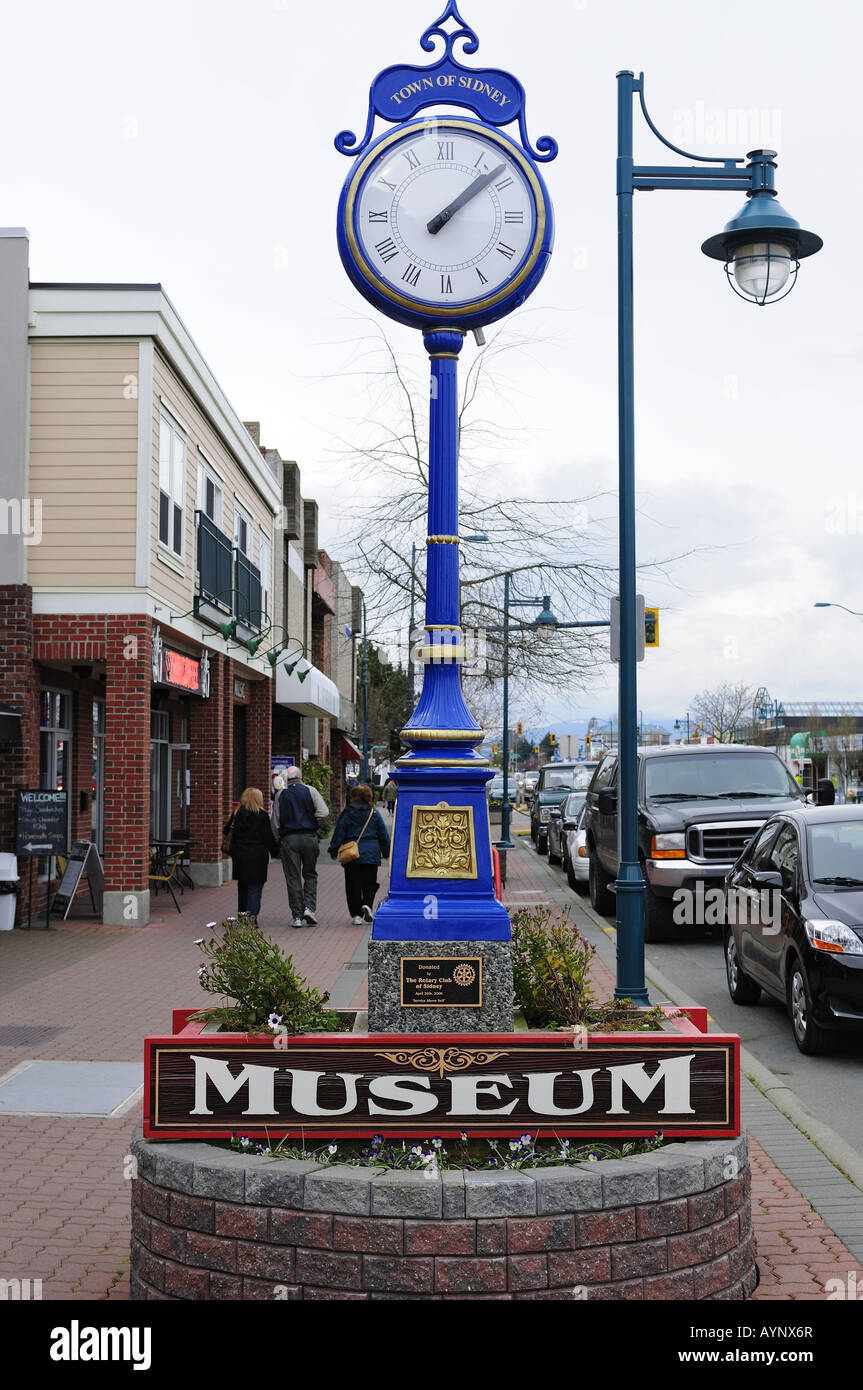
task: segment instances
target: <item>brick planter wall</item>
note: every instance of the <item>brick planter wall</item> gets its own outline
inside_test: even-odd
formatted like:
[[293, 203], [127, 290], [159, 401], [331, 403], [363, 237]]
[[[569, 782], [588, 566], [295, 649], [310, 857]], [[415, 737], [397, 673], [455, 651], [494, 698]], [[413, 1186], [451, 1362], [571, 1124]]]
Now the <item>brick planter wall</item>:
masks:
[[202, 1143], [133, 1143], [139, 1171], [132, 1192], [131, 1299], [299, 1300], [344, 1299], [742, 1300], [752, 1294], [757, 1281], [749, 1196], [746, 1138], [675, 1143], [654, 1154], [563, 1168], [497, 1173], [445, 1172], [433, 1178], [417, 1173], [249, 1157]]

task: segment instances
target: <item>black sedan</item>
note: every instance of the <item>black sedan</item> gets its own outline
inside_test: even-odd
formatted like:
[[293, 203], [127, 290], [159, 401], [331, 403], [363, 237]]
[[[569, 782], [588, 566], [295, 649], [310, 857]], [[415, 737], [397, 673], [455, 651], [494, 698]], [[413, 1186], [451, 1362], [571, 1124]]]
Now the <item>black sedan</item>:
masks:
[[727, 981], [732, 1001], [742, 1005], [756, 1003], [762, 990], [787, 1005], [796, 1044], [803, 1053], [816, 1054], [829, 1050], [842, 1030], [863, 1028], [863, 807], [821, 806], [786, 810], [771, 817], [755, 835], [726, 878], [725, 924], [724, 928]]

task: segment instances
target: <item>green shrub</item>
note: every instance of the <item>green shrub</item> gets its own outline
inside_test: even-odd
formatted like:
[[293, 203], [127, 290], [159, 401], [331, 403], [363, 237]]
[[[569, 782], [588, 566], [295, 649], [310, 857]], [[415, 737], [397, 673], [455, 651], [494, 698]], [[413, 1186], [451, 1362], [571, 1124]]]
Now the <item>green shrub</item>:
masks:
[[200, 1012], [193, 1016], [228, 1023], [239, 1031], [300, 1033], [337, 1030], [334, 1014], [324, 1007], [330, 996], [309, 985], [293, 966], [292, 958], [261, 932], [250, 915], [244, 913], [224, 921], [222, 935], [215, 934], [216, 923], [209, 924], [214, 934], [199, 941], [206, 963], [198, 971], [200, 984], [206, 991], [236, 1002]]
[[561, 914], [553, 921], [550, 908], [541, 906], [533, 909], [519, 909], [512, 914], [512, 942], [515, 997], [529, 1026], [541, 1028], [554, 1028], [587, 1023], [593, 996], [589, 981], [590, 964], [596, 948]]

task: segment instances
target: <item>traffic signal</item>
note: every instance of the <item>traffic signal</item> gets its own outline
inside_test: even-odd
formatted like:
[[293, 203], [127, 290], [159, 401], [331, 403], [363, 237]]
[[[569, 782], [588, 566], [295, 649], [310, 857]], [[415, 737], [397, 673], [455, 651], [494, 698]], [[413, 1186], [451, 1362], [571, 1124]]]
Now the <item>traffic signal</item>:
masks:
[[523, 737], [523, 724], [520, 720], [516, 725], [516, 733], [518, 737]]
[[659, 640], [659, 612], [658, 608], [651, 608], [645, 607], [644, 614], [644, 639], [645, 647], [657, 647], [660, 645]]
[[586, 735], [584, 740], [586, 753], [589, 754], [591, 746], [591, 739], [589, 735]]
[[540, 746], [537, 744], [535, 744], [533, 750], [534, 754], [538, 755], [540, 752]]
[[549, 736], [549, 743], [551, 747], [556, 747], [558, 742], [556, 734], [550, 731]]
[[491, 752], [492, 756], [497, 756], [498, 750], [497, 745], [492, 745]]

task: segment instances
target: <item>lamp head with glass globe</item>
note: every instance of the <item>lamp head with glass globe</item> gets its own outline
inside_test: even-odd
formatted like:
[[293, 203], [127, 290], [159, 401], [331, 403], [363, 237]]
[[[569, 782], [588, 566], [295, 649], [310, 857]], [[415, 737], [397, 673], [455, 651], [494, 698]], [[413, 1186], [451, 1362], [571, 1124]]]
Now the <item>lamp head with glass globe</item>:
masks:
[[785, 297], [794, 286], [800, 260], [820, 250], [824, 242], [815, 234], [803, 230], [778, 201], [772, 182], [776, 151], [766, 149], [749, 152], [750, 169], [756, 168], [762, 173], [763, 185], [747, 195], [747, 202], [721, 233], [706, 240], [701, 249], [708, 257], [723, 261], [731, 286], [739, 296], [761, 306]]

